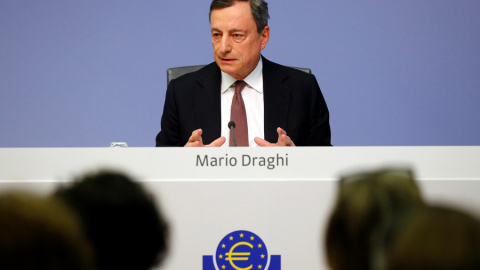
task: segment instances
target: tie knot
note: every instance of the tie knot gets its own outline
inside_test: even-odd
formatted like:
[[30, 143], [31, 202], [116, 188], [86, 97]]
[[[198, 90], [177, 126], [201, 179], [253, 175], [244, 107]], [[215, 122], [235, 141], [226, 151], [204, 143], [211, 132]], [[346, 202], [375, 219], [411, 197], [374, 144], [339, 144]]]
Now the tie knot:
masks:
[[235, 83], [235, 93], [239, 93], [243, 90], [246, 85], [246, 82], [242, 80], [237, 80]]

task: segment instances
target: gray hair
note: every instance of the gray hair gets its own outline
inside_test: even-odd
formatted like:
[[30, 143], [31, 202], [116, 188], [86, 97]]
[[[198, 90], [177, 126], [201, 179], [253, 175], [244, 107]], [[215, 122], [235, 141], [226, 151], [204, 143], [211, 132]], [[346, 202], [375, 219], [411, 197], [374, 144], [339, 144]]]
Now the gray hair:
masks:
[[268, 3], [264, 0], [213, 0], [210, 6], [209, 19], [210, 21], [212, 11], [215, 9], [229, 7], [234, 5], [236, 1], [240, 2], [241, 1], [245, 2], [249, 2], [252, 14], [256, 24], [258, 33], [261, 34], [262, 32], [268, 24], [268, 21], [270, 17], [268, 11]]

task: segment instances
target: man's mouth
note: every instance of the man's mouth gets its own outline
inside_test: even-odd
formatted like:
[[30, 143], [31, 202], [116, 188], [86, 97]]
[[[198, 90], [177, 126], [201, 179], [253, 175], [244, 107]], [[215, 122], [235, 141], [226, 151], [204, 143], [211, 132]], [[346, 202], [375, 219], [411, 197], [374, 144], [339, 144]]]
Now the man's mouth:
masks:
[[224, 58], [220, 58], [222, 62], [232, 62], [236, 60], [234, 59]]

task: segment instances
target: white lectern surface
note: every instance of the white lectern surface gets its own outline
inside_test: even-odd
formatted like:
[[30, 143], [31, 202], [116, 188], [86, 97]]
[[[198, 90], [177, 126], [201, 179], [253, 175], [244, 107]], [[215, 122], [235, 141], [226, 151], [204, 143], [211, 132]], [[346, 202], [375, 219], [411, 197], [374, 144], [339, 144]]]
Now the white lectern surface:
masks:
[[[430, 202], [440, 202], [462, 208], [476, 215], [480, 212], [480, 146], [468, 147], [339, 147], [262, 149], [258, 148], [211, 149], [155, 148], [66, 148], [0, 149], [0, 190], [19, 189], [48, 194], [59, 184], [85, 172], [105, 168], [121, 170], [143, 182], [156, 197], [172, 228], [170, 253], [166, 262], [160, 269], [203, 269], [203, 256], [214, 255], [219, 242], [228, 234], [240, 230], [252, 232], [262, 239], [270, 255], [280, 255], [281, 269], [327, 269], [324, 258], [323, 237], [325, 226], [336, 192], [336, 180], [341, 173], [387, 166], [411, 167], [420, 181], [423, 193]], [[271, 261], [270, 257], [262, 269], [268, 269]]]

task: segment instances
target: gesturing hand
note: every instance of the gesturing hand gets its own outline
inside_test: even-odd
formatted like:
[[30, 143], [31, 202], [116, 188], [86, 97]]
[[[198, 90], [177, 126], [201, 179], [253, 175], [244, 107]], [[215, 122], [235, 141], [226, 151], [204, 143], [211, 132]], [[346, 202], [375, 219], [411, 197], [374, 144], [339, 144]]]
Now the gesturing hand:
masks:
[[287, 134], [282, 128], [278, 127], [277, 130], [278, 136], [278, 140], [276, 144], [271, 143], [265, 140], [258, 137], [257, 136], [254, 140], [257, 144], [258, 145], [262, 147], [268, 147], [287, 146], [295, 146], [294, 142], [291, 139]]
[[225, 137], [221, 137], [215, 140], [210, 144], [206, 145], [203, 144], [203, 141], [201, 136], [203, 132], [202, 129], [198, 129], [194, 131], [193, 131], [188, 141], [185, 145], [184, 147], [219, 147], [223, 145], [225, 143], [226, 139]]

